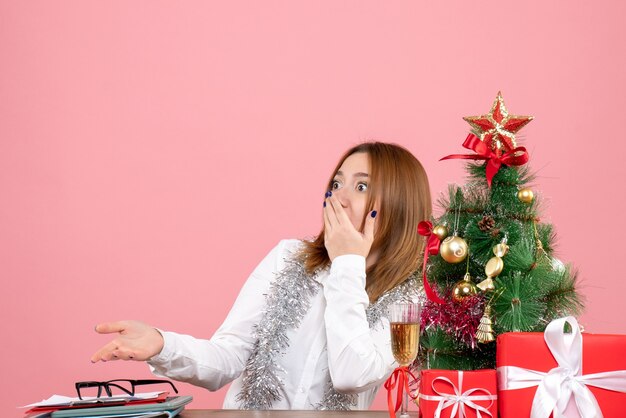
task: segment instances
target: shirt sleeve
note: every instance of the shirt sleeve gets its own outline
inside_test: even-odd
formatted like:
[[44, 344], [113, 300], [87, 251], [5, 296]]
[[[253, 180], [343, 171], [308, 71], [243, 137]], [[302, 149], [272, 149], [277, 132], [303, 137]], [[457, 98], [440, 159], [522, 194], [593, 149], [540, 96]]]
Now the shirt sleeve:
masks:
[[366, 262], [364, 257], [356, 255], [343, 255], [335, 258], [332, 263], [329, 276], [324, 284], [324, 295], [327, 303], [324, 318], [326, 327], [329, 369], [334, 388], [343, 393], [358, 393], [379, 385], [386, 380], [396, 366], [391, 350], [389, 323], [385, 317], [381, 318], [382, 323], [371, 329], [366, 316], [366, 310], [369, 305], [369, 298], [365, 290]]
[[268, 293], [270, 285], [283, 262], [284, 251], [288, 241], [281, 241], [264, 259], [255, 269], [242, 288], [226, 319], [210, 340], [159, 330], [164, 337], [164, 346], [161, 352], [147, 361], [153, 374], [204, 387], [212, 391], [219, 389], [239, 376], [243, 370], [254, 345], [253, 326], [259, 322], [264, 309], [265, 301], [264, 295]]

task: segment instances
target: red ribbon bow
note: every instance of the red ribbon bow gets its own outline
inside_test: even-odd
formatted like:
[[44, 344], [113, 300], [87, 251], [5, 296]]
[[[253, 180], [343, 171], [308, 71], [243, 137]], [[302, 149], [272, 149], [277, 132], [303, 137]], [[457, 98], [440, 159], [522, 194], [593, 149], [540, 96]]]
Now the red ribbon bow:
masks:
[[502, 155], [498, 152], [491, 151], [486, 143], [482, 141], [475, 134], [469, 134], [463, 144], [463, 147], [472, 150], [478, 154], [473, 155], [463, 154], [457, 154], [449, 155], [440, 159], [440, 161], [450, 159], [464, 159], [487, 160], [486, 172], [486, 176], [489, 187], [491, 187], [491, 183], [493, 178], [497, 173], [502, 165], [511, 166], [519, 166], [529, 162], [529, 155], [525, 147], [518, 147]]
[[424, 251], [423, 272], [423, 285], [427, 298], [432, 301], [439, 304], [443, 304], [444, 300], [439, 297], [434, 291], [430, 285], [427, 279], [426, 267], [427, 265], [429, 255], [436, 255], [439, 253], [440, 239], [432, 232], [433, 226], [430, 221], [421, 221], [418, 225], [418, 231], [420, 235], [427, 237], [426, 247]]
[[[413, 380], [417, 380], [415, 376], [410, 372], [407, 366], [402, 366], [395, 369], [389, 378], [384, 382], [384, 387], [387, 391], [388, 407], [390, 418], [395, 418], [395, 414], [402, 404], [403, 392], [406, 392], [411, 399], [416, 399], [417, 395], [411, 394], [409, 386], [409, 376], [413, 378]], [[395, 407], [393, 401], [393, 392], [397, 385], [397, 391]]]

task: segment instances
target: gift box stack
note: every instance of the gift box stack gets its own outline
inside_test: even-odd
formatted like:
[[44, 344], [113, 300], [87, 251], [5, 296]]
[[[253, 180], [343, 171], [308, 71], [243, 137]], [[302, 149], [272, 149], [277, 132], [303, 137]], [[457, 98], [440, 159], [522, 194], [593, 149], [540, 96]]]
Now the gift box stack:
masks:
[[421, 416], [442, 418], [455, 417], [489, 417], [498, 418], [497, 407], [496, 370], [459, 371], [455, 370], [423, 370], [420, 381], [419, 398], [419, 405]]
[[510, 114], [499, 92], [488, 113], [464, 118], [473, 128], [462, 144], [464, 152], [443, 157], [445, 164], [460, 160], [467, 162], [468, 181], [463, 185], [453, 185], [439, 200], [442, 215], [419, 223], [418, 231], [425, 239], [422, 280], [426, 299], [422, 307], [420, 346], [416, 367], [423, 371], [419, 392], [419, 404], [423, 417], [534, 417], [626, 417], [626, 412], [619, 412], [620, 400], [626, 405], [626, 336], [581, 334], [574, 317], [582, 312], [583, 306], [576, 270], [555, 258], [555, 233], [552, 225], [541, 221], [541, 196], [535, 189], [534, 179], [529, 167], [530, 155], [515, 135], [534, 118]]
[[550, 417], [587, 418], [596, 417], [615, 418], [626, 417], [626, 335], [586, 334], [581, 333], [575, 317], [566, 317], [552, 321], [543, 333], [527, 332], [513, 332], [500, 335], [497, 340], [497, 369], [472, 371], [423, 370], [419, 391], [419, 405], [422, 417], [452, 418], [457, 417], [546, 418]]

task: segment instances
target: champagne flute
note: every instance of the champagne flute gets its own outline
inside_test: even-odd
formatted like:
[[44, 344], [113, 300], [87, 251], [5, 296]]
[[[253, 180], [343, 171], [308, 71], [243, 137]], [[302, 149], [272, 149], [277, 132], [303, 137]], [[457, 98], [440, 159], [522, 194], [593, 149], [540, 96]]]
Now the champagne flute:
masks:
[[[420, 305], [417, 303], [395, 303], [390, 305], [389, 312], [389, 316], [391, 332], [391, 338], [392, 352], [394, 357], [401, 367], [409, 366], [415, 359], [418, 352], [420, 328]], [[403, 391], [403, 396], [400, 414], [399, 418], [408, 418], [407, 406], [408, 402], [408, 394]]]

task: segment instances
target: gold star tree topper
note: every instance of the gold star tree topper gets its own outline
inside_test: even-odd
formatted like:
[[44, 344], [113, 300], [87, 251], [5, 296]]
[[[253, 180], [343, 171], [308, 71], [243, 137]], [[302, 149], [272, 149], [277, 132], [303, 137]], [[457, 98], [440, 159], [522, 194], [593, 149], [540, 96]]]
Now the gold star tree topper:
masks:
[[516, 148], [515, 134], [534, 118], [531, 116], [526, 116], [510, 115], [505, 106], [504, 101], [499, 91], [489, 114], [479, 116], [470, 116], [462, 118], [472, 126], [482, 141], [486, 143], [490, 149], [500, 155]]

